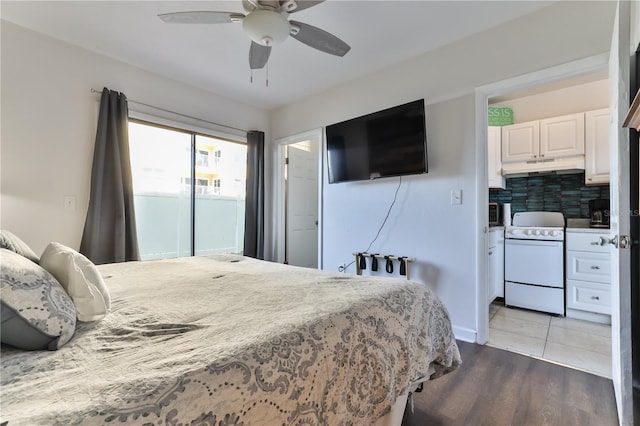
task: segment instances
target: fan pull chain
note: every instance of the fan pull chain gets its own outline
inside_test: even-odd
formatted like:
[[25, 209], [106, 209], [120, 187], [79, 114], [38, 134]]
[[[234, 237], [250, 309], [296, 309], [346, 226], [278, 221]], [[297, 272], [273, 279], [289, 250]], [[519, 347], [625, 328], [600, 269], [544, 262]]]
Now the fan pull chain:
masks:
[[269, 66], [267, 61], [266, 68], [266, 87], [269, 87]]
[[250, 69], [250, 82], [252, 85], [253, 81], [253, 69]]

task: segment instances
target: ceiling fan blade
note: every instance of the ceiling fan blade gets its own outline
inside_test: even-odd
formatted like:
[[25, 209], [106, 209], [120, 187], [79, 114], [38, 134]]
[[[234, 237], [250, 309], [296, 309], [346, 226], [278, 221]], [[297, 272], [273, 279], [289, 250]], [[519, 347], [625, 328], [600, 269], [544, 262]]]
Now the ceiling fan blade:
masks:
[[185, 12], [178, 12], [159, 14], [158, 17], [166, 23], [193, 24], [207, 24], [230, 23], [235, 22], [245, 17], [242, 13], [210, 11], [187, 11]]
[[291, 2], [291, 0], [280, 0], [280, 3], [284, 10], [290, 13], [294, 13], [311, 7], [324, 2], [326, 0], [295, 0], [296, 8], [292, 10], [288, 10], [290, 6], [288, 6]]
[[323, 30], [308, 24], [306, 24], [296, 21], [289, 21], [292, 27], [291, 36], [303, 43], [318, 50], [334, 55], [343, 57], [350, 49], [350, 46], [337, 37]]
[[268, 60], [271, 50], [271, 46], [264, 46], [252, 41], [249, 53], [249, 59], [250, 69], [259, 69], [263, 68], [266, 64]]

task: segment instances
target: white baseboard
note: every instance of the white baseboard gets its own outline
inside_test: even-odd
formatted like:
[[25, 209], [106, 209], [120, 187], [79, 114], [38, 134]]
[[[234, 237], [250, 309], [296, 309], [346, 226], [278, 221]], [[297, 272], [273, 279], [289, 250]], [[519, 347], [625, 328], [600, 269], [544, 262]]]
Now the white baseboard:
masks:
[[453, 326], [453, 332], [456, 339], [471, 343], [476, 343], [476, 338], [477, 334], [475, 330], [470, 329], [456, 326]]
[[566, 318], [572, 318], [604, 324], [609, 325], [611, 324], [611, 316], [609, 315], [589, 312], [567, 308], [566, 311]]

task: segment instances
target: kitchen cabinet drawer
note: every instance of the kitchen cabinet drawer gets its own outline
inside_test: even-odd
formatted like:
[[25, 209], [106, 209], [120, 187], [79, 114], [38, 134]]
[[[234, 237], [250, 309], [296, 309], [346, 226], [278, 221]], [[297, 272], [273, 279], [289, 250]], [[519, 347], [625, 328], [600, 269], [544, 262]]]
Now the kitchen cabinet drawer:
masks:
[[603, 246], [599, 245], [600, 237], [608, 239], [609, 237], [609, 232], [597, 233], [583, 233], [567, 232], [566, 237], [566, 248], [568, 251], [575, 250], [610, 254], [612, 245], [608, 244]]
[[604, 314], [611, 314], [611, 297], [610, 286], [602, 284], [571, 280], [567, 280], [567, 293], [566, 298], [567, 308], [576, 309]]
[[579, 280], [609, 284], [610, 282], [611, 266], [610, 257], [608, 254], [573, 251], [567, 251], [567, 279]]
[[490, 228], [489, 231], [489, 239], [488, 243], [490, 247], [497, 246], [500, 242], [504, 242], [504, 228], [502, 227], [498, 227], [496, 228]]

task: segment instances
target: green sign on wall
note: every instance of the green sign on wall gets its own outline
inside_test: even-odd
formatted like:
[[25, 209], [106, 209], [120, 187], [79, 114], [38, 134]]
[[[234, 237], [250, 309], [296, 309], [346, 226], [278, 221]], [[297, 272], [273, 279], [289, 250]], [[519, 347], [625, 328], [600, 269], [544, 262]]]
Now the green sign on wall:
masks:
[[514, 123], [514, 118], [512, 109], [507, 107], [488, 107], [488, 126], [501, 126], [510, 125]]

